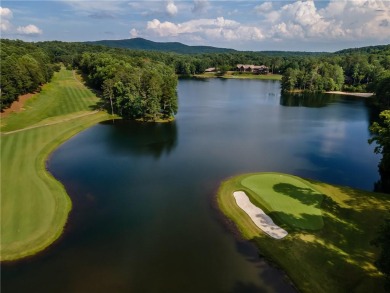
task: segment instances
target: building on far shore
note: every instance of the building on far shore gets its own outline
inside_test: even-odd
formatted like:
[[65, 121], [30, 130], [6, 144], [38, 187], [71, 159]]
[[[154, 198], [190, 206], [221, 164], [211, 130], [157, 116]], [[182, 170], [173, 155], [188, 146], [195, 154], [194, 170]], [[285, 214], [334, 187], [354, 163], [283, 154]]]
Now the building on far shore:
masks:
[[269, 69], [267, 66], [263, 65], [253, 65], [241, 64], [237, 64], [236, 67], [237, 71], [242, 72], [249, 72], [257, 74], [267, 74], [269, 73]]
[[208, 68], [204, 71], [207, 72], [216, 72], [216, 68], [214, 67], [210, 68]]

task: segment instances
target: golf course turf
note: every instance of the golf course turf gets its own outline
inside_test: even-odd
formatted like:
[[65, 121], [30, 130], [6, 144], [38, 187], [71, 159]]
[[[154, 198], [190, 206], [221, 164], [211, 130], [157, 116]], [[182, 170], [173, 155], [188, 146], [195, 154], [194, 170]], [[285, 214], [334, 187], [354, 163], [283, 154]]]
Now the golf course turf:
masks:
[[42, 91], [26, 102], [23, 111], [11, 114], [1, 121], [2, 125], [1, 130], [1, 246], [0, 261], [14, 260], [37, 253], [52, 244], [62, 233], [71, 209], [71, 202], [62, 184], [56, 180], [46, 170], [45, 165], [48, 155], [62, 143], [79, 132], [99, 122], [110, 118], [106, 113], [91, 110], [99, 99], [78, 80], [72, 71], [63, 69], [53, 77], [52, 82], [43, 86]]
[[[234, 224], [238, 229], [243, 237], [255, 243], [263, 256], [285, 271], [297, 288], [303, 292], [384, 292], [384, 278], [374, 265], [378, 252], [377, 248], [369, 243], [377, 236], [379, 226], [387, 216], [390, 205], [390, 199], [388, 195], [357, 190], [347, 187], [336, 186], [279, 173], [256, 173], [239, 175], [222, 182], [217, 195], [218, 206], [221, 210]], [[244, 191], [248, 196], [253, 204], [264, 210], [277, 224], [287, 230], [289, 234], [284, 239], [273, 239], [260, 230], [243, 210], [238, 207], [233, 195], [234, 191]], [[284, 200], [290, 201], [299, 207], [283, 205]]]
[[241, 182], [243, 188], [246, 188], [246, 192], [256, 205], [265, 210], [282, 226], [293, 228], [312, 230], [322, 229], [323, 223], [320, 207], [323, 197], [323, 195], [311, 187], [309, 183], [292, 176], [283, 174], [263, 173], [265, 174], [258, 174], [246, 177]]

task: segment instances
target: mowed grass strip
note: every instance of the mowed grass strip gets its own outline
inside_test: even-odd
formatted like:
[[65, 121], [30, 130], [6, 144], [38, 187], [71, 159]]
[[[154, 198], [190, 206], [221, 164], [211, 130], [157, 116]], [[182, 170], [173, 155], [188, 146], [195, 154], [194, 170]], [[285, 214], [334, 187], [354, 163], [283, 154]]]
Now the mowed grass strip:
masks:
[[373, 264], [379, 253], [378, 249], [370, 243], [377, 235], [378, 229], [388, 215], [390, 207], [390, 197], [385, 194], [362, 191], [346, 187], [336, 186], [310, 180], [303, 180], [309, 183], [312, 188], [323, 195], [321, 209], [324, 226], [319, 230], [295, 230], [280, 241], [266, 236], [237, 205], [232, 194], [235, 190], [243, 190], [242, 180], [255, 174], [243, 174], [224, 181], [220, 186], [217, 196], [218, 205], [223, 213], [232, 221], [244, 237], [254, 242], [262, 255], [285, 271], [296, 286], [302, 292], [384, 292], [384, 277]]
[[[91, 105], [99, 99], [91, 96], [91, 92], [74, 79], [71, 71], [62, 70], [56, 77], [56, 83], [62, 90], [70, 87], [76, 91], [67, 91], [69, 96], [62, 95], [61, 100], [68, 100], [78, 112], [69, 113], [69, 106], [57, 109], [58, 103], [50, 100], [58, 93], [58, 89], [50, 84], [46, 85], [45, 93], [36, 95], [25, 111], [10, 116], [11, 130], [25, 125], [30, 126], [27, 122], [30, 114], [32, 123], [38, 125], [52, 114], [48, 115], [42, 112], [57, 113], [61, 116], [51, 116], [51, 119], [57, 123], [30, 129], [22, 129], [18, 132], [1, 135], [1, 216], [0, 261], [15, 260], [39, 252], [54, 242], [61, 235], [67, 220], [71, 206], [71, 202], [62, 184], [56, 180], [46, 171], [45, 164], [48, 155], [62, 143], [75, 134], [99, 122], [110, 118], [107, 114], [101, 112], [95, 113], [88, 110]], [[49, 103], [42, 108], [41, 98]], [[80, 117], [80, 112], [88, 114]], [[77, 101], [86, 98], [84, 102]], [[17, 121], [19, 116], [22, 121]]]
[[28, 127], [51, 120], [60, 116], [68, 115], [72, 115], [78, 112], [82, 112], [91, 111], [96, 104], [98, 99], [94, 93], [83, 85], [75, 76], [73, 71], [63, 69], [59, 72], [55, 73], [51, 82], [43, 86], [40, 93], [27, 100], [23, 111], [11, 114], [7, 117], [1, 120], [1, 131], [6, 132]]
[[321, 229], [323, 225], [322, 215], [320, 207], [323, 199], [323, 195], [311, 187], [309, 183], [297, 177], [289, 175], [270, 173], [263, 173], [245, 177], [241, 182], [242, 186], [250, 190], [248, 195], [253, 203], [266, 211], [280, 225], [292, 229], [299, 229], [314, 230]]

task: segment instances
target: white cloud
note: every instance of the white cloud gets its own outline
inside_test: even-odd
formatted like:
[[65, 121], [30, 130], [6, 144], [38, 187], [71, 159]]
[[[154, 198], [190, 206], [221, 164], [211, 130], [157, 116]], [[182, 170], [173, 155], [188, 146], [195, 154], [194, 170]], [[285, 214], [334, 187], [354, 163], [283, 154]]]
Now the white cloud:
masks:
[[3, 19], [1, 20], [6, 19], [10, 19], [14, 16], [13, 15], [12, 11], [8, 8], [6, 8], [0, 7], [0, 17]]
[[254, 8], [256, 12], [260, 14], [265, 13], [271, 11], [273, 7], [272, 2], [265, 2], [259, 5], [255, 6], [255, 8]]
[[139, 35], [138, 31], [134, 28], [132, 29], [131, 29], [129, 33], [130, 33], [131, 38], [135, 38], [139, 36]]
[[12, 11], [8, 8], [6, 8], [0, 7], [0, 31], [3, 32], [7, 32], [11, 30], [12, 26], [11, 22], [10, 24], [10, 19], [12, 19], [13, 15]]
[[37, 26], [30, 24], [26, 26], [19, 26], [17, 29], [18, 34], [25, 35], [37, 35], [42, 34], [42, 30], [37, 27]]
[[271, 31], [274, 35], [274, 37], [283, 38], [283, 37], [290, 38], [299, 37], [297, 38], [312, 37], [318, 37], [328, 34], [327, 30], [331, 28], [331, 22], [324, 20], [322, 16], [318, 14], [318, 12], [313, 1], [298, 1], [291, 4], [284, 5], [278, 12], [278, 15], [275, 16], [274, 22], [277, 22], [272, 27]]
[[215, 19], [197, 19], [177, 24], [167, 21], [161, 22], [157, 19], [147, 22], [147, 26], [146, 28], [147, 32], [159, 37], [174, 37], [181, 36], [192, 40], [196, 39], [211, 40], [229, 41], [238, 40], [259, 40], [264, 38], [262, 31], [256, 27], [243, 25], [236, 21], [223, 18], [222, 16]]
[[390, 19], [390, 1], [382, 0], [363, 0], [349, 1], [331, 0], [327, 7], [319, 11], [320, 15], [327, 19], [331, 19], [335, 22], [339, 24], [339, 29], [343, 31], [350, 38], [375, 38], [383, 40], [390, 40], [390, 27], [386, 26], [382, 26]]
[[0, 20], [1, 18], [0, 26], [0, 30], [1, 32], [11, 34], [28, 35], [32, 36], [42, 34], [42, 30], [40, 29], [36, 26], [32, 24], [30, 24], [26, 26], [20, 26], [15, 29], [15, 26], [9, 21], [13, 18], [13, 14], [12, 11], [8, 8], [6, 8], [0, 7]]
[[173, 16], [177, 14], [178, 10], [177, 6], [175, 5], [173, 0], [169, 0], [167, 3], [166, 9], [166, 13], [170, 16]]
[[390, 19], [390, 2], [385, 0], [363, 0], [349, 1], [331, 0], [325, 8], [318, 10], [315, 5], [314, 1], [297, 1], [291, 4], [286, 4], [277, 11], [272, 11], [268, 16], [266, 20], [273, 24], [268, 36], [272, 38], [293, 38], [327, 40], [334, 40], [342, 38], [351, 40], [356, 39], [365, 39], [374, 38], [383, 40], [390, 39], [390, 27], [386, 25], [386, 20]]

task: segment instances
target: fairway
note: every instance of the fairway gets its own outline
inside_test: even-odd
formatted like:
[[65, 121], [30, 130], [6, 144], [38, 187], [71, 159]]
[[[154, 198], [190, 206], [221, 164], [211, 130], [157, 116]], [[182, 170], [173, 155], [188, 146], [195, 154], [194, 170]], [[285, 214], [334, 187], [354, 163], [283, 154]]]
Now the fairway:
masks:
[[320, 207], [323, 197], [323, 195], [311, 187], [308, 182], [293, 176], [271, 173], [263, 173], [246, 177], [241, 182], [242, 186], [250, 190], [249, 195], [254, 204], [268, 211], [271, 217], [279, 219], [280, 224], [284, 224], [291, 228], [312, 230], [321, 229], [323, 226], [323, 222]]
[[[387, 194], [367, 192], [346, 187], [336, 186], [304, 179], [286, 174], [274, 173], [255, 173], [235, 176], [221, 183], [217, 196], [218, 206], [226, 217], [233, 221], [243, 237], [254, 242], [259, 249], [260, 254], [284, 270], [301, 292], [384, 292], [384, 276], [379, 272], [374, 263], [378, 256], [378, 249], [370, 243], [377, 237], [379, 227], [387, 216], [390, 208], [390, 200]], [[268, 236], [256, 226], [250, 217], [238, 206], [233, 195], [237, 191], [244, 191], [253, 203], [266, 211], [278, 225], [282, 226], [283, 222], [289, 222], [288, 235], [282, 239], [275, 239]], [[315, 219], [315, 223], [320, 224], [317, 220], [321, 218], [322, 229], [313, 229], [309, 227], [305, 229], [292, 229], [291, 225], [297, 225], [296, 220], [301, 215], [310, 222]], [[284, 214], [295, 215], [294, 217], [282, 218]], [[284, 203], [284, 199], [288, 201], [294, 206]]]
[[[46, 171], [45, 164], [48, 155], [62, 143], [72, 136], [86, 128], [101, 121], [108, 119], [108, 115], [102, 112], [91, 112], [92, 107], [99, 100], [96, 96], [76, 79], [71, 71], [63, 69], [54, 75], [53, 82], [44, 86], [41, 93], [37, 95], [26, 103], [24, 111], [12, 114], [2, 121], [1, 154], [1, 260], [13, 260], [37, 253], [55, 241], [61, 234], [66, 223], [71, 206], [71, 202], [63, 186]], [[16, 132], [6, 132], [11, 130]]]
[[51, 82], [43, 86], [41, 92], [28, 100], [24, 106], [24, 111], [13, 113], [1, 121], [1, 131], [6, 132], [36, 125], [43, 125], [73, 116], [76, 114], [87, 113], [94, 109], [98, 100], [95, 94], [83, 85], [81, 81], [76, 76], [73, 71], [63, 69], [59, 72], [55, 73]]

